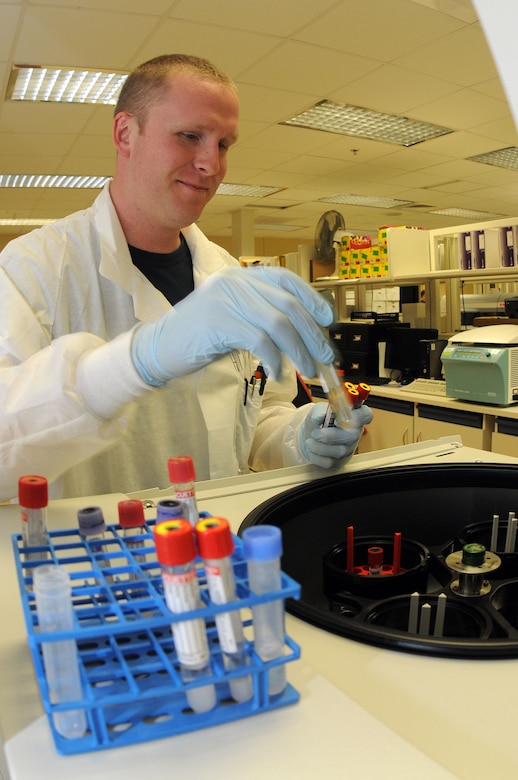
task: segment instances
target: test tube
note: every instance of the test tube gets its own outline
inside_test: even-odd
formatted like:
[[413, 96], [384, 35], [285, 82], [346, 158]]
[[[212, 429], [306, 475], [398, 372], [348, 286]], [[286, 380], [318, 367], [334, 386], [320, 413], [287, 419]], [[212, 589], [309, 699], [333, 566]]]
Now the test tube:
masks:
[[158, 523], [170, 519], [183, 517], [183, 509], [180, 501], [173, 499], [162, 499], [157, 502], [156, 509], [156, 522]]
[[183, 516], [188, 519], [194, 528], [199, 518], [195, 493], [195, 471], [193, 461], [190, 456], [180, 456], [168, 459], [168, 468], [170, 481], [174, 488], [175, 498], [180, 501], [183, 508]]
[[382, 547], [378, 546], [370, 546], [367, 551], [368, 565], [369, 575], [373, 576], [377, 576], [382, 574], [383, 568], [382, 570], [383, 565], [384, 551]]
[[[195, 550], [193, 530], [189, 522], [182, 518], [175, 518], [161, 522], [153, 528], [157, 556], [161, 566], [164, 594], [168, 608], [174, 615], [198, 609], [200, 602], [199, 585], [195, 565]], [[201, 679], [210, 675], [210, 654], [204, 621], [201, 617], [172, 623], [172, 630], [176, 651], [184, 682], [190, 682]], [[193, 712], [205, 712], [213, 709], [216, 704], [216, 692], [213, 683], [185, 690], [187, 700]]]
[[346, 399], [352, 409], [359, 408], [361, 405], [361, 401], [360, 394], [357, 388], [344, 388]]
[[[125, 539], [126, 546], [132, 553], [134, 561], [138, 564], [146, 563], [146, 556], [132, 551], [143, 547], [142, 541], [134, 539], [147, 532], [143, 503], [139, 500], [135, 499], [127, 499], [118, 503], [119, 524], [122, 529], [122, 535]], [[130, 572], [128, 576], [129, 580], [135, 581], [140, 579], [139, 573], [135, 572]]]
[[[34, 572], [34, 588], [39, 628], [42, 633], [68, 631], [73, 631], [73, 611], [71, 597], [71, 587], [68, 572], [63, 568], [55, 564], [46, 564], [36, 568]], [[77, 648], [74, 638], [54, 641], [42, 641], [42, 649], [45, 673], [51, 704], [82, 700], [82, 690]], [[75, 739], [82, 737], [86, 731], [86, 714], [82, 708], [54, 712], [53, 721], [56, 729], [64, 738]]]
[[[45, 477], [34, 475], [21, 476], [18, 483], [18, 497], [21, 514], [21, 528], [24, 547], [44, 547], [48, 545], [48, 538], [46, 524], [46, 510], [48, 502], [48, 483]], [[48, 558], [48, 551], [42, 552], [25, 553], [26, 560]]]
[[[282, 538], [280, 529], [276, 526], [258, 525], [245, 529], [242, 536], [244, 555], [247, 563], [250, 591], [258, 596], [281, 589], [280, 557], [282, 553]], [[259, 657], [266, 662], [279, 658], [284, 654], [285, 637], [284, 620], [284, 603], [282, 599], [258, 604], [252, 607], [252, 613], [254, 629], [254, 648]], [[272, 666], [268, 674], [268, 691], [270, 695], [280, 694], [285, 688], [287, 683], [285, 664]]]
[[[225, 604], [237, 600], [233, 566], [231, 556], [234, 549], [234, 544], [228, 522], [224, 518], [210, 517], [196, 523], [196, 535], [200, 555], [204, 561], [207, 584], [211, 601], [215, 604]], [[240, 612], [236, 610], [220, 613], [215, 616], [216, 627], [225, 665], [228, 670], [244, 669], [249, 663]], [[247, 701], [252, 698], [253, 692], [252, 676], [250, 674], [229, 679], [230, 692], [234, 700], [240, 702]]]
[[359, 403], [360, 407], [364, 402], [365, 403], [371, 391], [371, 386], [366, 383], [361, 382], [357, 385], [355, 389], [357, 390], [359, 397]]
[[346, 395], [344, 386], [337, 374], [335, 367], [331, 364], [317, 363], [317, 370], [323, 389], [327, 396], [330, 405], [334, 414], [336, 423], [339, 427], [348, 428], [352, 421], [351, 405], [348, 400]]
[[[98, 506], [89, 506], [78, 510], [77, 514], [80, 536], [89, 544], [91, 552], [94, 556], [99, 567], [103, 569], [110, 567], [110, 561], [104, 557], [106, 550], [103, 540], [106, 527], [102, 508]], [[105, 577], [106, 582], [112, 583], [114, 578], [110, 575]]]

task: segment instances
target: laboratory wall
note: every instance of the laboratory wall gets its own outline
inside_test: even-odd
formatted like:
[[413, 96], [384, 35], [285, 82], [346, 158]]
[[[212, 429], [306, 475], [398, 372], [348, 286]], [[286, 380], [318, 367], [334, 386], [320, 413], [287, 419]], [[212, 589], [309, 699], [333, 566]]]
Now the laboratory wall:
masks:
[[[300, 239], [282, 238], [265, 238], [255, 237], [255, 255], [268, 257], [286, 254], [290, 252], [296, 252], [301, 241]], [[232, 253], [232, 236], [209, 236], [210, 240], [221, 246], [228, 251]], [[0, 234], [0, 250], [4, 248], [9, 241], [16, 237], [19, 233], [14, 234]]]
[[[298, 251], [298, 246], [302, 243], [301, 239], [281, 238], [276, 238], [268, 237], [262, 238], [256, 236], [254, 241], [255, 249], [255, 255], [265, 257], [269, 257], [276, 256]], [[221, 246], [228, 251], [232, 253], [232, 236], [209, 236], [210, 240]]]
[[0, 234], [0, 250], [4, 248], [7, 244], [7, 243], [21, 234], [18, 233], [16, 234]]

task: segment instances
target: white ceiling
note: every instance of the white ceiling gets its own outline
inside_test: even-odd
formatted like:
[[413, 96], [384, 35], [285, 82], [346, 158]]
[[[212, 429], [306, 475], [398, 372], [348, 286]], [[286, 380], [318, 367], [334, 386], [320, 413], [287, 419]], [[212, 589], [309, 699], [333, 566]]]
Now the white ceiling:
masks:
[[[210, 236], [230, 236], [233, 210], [255, 208], [256, 222], [301, 226], [299, 230], [287, 233], [257, 231], [257, 235], [312, 239], [319, 216], [329, 208], [342, 212], [348, 229], [358, 233], [374, 233], [381, 224], [406, 224], [434, 228], [466, 223], [471, 220], [432, 215], [429, 211], [449, 207], [469, 208], [509, 216], [518, 216], [518, 172], [468, 161], [469, 156], [518, 144], [516, 129], [490, 53], [470, 0], [175, 0], [82, 0], [77, 5], [63, 0], [0, 0], [0, 94], [4, 95], [12, 64], [64, 65], [126, 70], [154, 56], [174, 50], [209, 57], [237, 81], [242, 107], [240, 140], [231, 152], [226, 182], [282, 187], [282, 191], [265, 199], [215, 196], [199, 223]], [[46, 173], [111, 175], [114, 161], [111, 138], [111, 108], [74, 105], [8, 103], [0, 104], [0, 173]], [[278, 124], [323, 98], [419, 119], [454, 129], [453, 133], [408, 148]], [[95, 191], [1, 189], [0, 217], [55, 218], [90, 204]], [[414, 208], [402, 210], [339, 206], [318, 201], [337, 192], [394, 197], [414, 202]]]

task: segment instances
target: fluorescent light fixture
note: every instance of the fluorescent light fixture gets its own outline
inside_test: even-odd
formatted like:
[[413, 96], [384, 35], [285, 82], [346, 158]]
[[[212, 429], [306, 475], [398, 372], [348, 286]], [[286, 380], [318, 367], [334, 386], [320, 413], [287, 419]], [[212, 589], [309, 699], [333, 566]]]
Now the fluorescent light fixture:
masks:
[[17, 227], [39, 227], [56, 222], [57, 218], [51, 219], [42, 219], [20, 218], [0, 218], [0, 227], [10, 226]]
[[302, 226], [287, 225], [277, 224], [266, 224], [255, 224], [254, 227], [257, 230], [280, 231], [294, 231], [298, 230], [303, 229]]
[[280, 192], [283, 188], [235, 184], [221, 183], [218, 188], [216, 194], [221, 195], [228, 195], [254, 197], [261, 198], [266, 197], [274, 193]]
[[500, 218], [505, 215], [500, 214], [452, 207], [444, 209], [432, 211], [429, 213], [436, 215], [447, 216], [480, 220], [487, 219]]
[[99, 69], [77, 69], [61, 67], [24, 66], [15, 65], [11, 71], [6, 96], [6, 100], [19, 101], [73, 103], [115, 105], [120, 89], [129, 74], [122, 72], [112, 72]]
[[392, 208], [410, 206], [413, 202], [411, 201], [372, 196], [366, 196], [351, 194], [346, 194], [338, 193], [326, 197], [320, 198], [318, 202], [328, 202], [348, 205], [363, 206], [388, 209]]
[[401, 116], [386, 114], [355, 106], [339, 104], [328, 100], [321, 100], [309, 109], [279, 124], [283, 124], [302, 127], [396, 144], [408, 147], [436, 137], [451, 133], [451, 129], [438, 126]]
[[518, 147], [508, 147], [505, 148], [474, 156], [467, 158], [469, 160], [483, 163], [499, 167], [508, 168], [518, 170]]
[[101, 176], [77, 176], [71, 175], [49, 174], [38, 175], [32, 174], [0, 174], [0, 188], [64, 188], [87, 189], [100, 189], [109, 181], [111, 177]]

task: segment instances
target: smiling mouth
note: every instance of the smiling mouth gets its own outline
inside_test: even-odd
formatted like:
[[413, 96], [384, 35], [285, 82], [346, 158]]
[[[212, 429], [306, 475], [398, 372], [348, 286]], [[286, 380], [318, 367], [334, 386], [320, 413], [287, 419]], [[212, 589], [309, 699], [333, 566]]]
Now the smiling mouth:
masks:
[[208, 192], [209, 188], [205, 186], [199, 185], [192, 183], [186, 181], [180, 180], [180, 183], [189, 188], [199, 192], [204, 193]]

